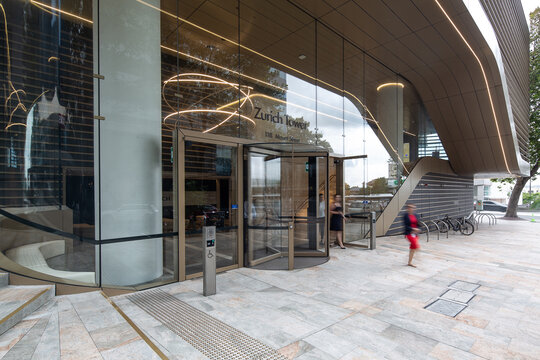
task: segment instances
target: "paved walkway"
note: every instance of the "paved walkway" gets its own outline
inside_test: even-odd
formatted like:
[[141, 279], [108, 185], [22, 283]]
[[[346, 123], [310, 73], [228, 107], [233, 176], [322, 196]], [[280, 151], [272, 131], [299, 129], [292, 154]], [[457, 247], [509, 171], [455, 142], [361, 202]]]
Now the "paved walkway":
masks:
[[[204, 331], [204, 324], [209, 324], [213, 336], [221, 343], [221, 329], [229, 325], [291, 359], [536, 359], [540, 356], [540, 224], [523, 221], [500, 221], [490, 228], [485, 224], [471, 236], [451, 235], [449, 239], [432, 237], [430, 242], [421, 241], [422, 251], [416, 260], [418, 268], [405, 266], [408, 251], [406, 241], [401, 237], [378, 238], [377, 250], [370, 251], [354, 248], [332, 249], [330, 261], [318, 267], [291, 271], [268, 271], [243, 268], [218, 275], [218, 294], [210, 297], [202, 297], [202, 281], [198, 279], [169, 285], [147, 293], [162, 294], [164, 311], [175, 308], [179, 315], [188, 305], [208, 314], [201, 328], [187, 326], [182, 329], [173, 312], [158, 319], [131, 296], [113, 297], [114, 301], [166, 356], [173, 359], [231, 358], [202, 351], [200, 346], [213, 346], [211, 338], [200, 345], [188, 332]], [[454, 318], [424, 309], [458, 280], [479, 284], [466, 308]], [[97, 347], [102, 358], [146, 358], [151, 352], [132, 331], [123, 352], [106, 350], [126, 342], [119, 339]], [[95, 308], [96, 318], [92, 317], [91, 303], [87, 297], [84, 310], [85, 318], [79, 325], [90, 323], [97, 328], [104, 314]], [[78, 339], [74, 336], [69, 344], [60, 343], [60, 352], [64, 359], [62, 345], [72, 350], [75, 359]], [[64, 304], [68, 298], [73, 306], [83, 295], [61, 298]], [[95, 337], [90, 328], [90, 337], [83, 336], [87, 348]], [[0, 346], [8, 342], [7, 333], [0, 337]], [[92, 358], [100, 358], [99, 353], [93, 352]], [[215, 327], [212, 318], [221, 325]]]

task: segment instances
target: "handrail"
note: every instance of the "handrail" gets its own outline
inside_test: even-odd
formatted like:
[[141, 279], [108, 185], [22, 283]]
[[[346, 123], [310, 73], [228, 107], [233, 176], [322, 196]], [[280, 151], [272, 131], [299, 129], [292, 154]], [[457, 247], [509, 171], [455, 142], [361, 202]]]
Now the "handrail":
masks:
[[41, 224], [35, 222], [10, 213], [0, 208], [0, 215], [22, 224], [38, 230], [74, 240], [77, 240], [95, 245], [101, 245], [128, 241], [152, 239], [156, 238], [176, 236], [180, 233], [175, 232], [152, 234], [131, 236], [127, 237], [98, 240], [73, 234]]

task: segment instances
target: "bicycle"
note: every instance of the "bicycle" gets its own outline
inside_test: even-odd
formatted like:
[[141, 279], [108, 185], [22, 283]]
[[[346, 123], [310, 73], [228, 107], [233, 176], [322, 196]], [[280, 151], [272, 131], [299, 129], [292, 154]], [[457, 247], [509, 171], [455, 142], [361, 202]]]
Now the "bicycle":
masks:
[[443, 225], [439, 226], [441, 233], [445, 233], [451, 229], [456, 232], [459, 231], [462, 235], [470, 236], [474, 231], [475, 227], [473, 223], [469, 220], [462, 217], [455, 219], [449, 218], [447, 214], [442, 220], [436, 220], [437, 225]]

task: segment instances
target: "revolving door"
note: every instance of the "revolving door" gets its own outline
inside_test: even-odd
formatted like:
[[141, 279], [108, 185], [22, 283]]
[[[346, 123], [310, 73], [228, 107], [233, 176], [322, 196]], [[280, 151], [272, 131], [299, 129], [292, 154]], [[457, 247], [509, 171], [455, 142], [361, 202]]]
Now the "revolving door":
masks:
[[245, 258], [244, 262], [247, 266], [268, 269], [291, 269], [312, 266], [327, 260], [328, 254], [328, 168], [328, 153], [326, 149], [313, 145], [278, 143], [244, 145], [244, 238]]

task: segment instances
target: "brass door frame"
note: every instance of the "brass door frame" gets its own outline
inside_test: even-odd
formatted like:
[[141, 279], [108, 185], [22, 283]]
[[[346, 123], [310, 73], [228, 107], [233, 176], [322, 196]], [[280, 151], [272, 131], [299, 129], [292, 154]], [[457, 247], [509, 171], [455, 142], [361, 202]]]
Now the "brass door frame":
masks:
[[[291, 221], [286, 225], [289, 229], [288, 234], [289, 243], [288, 244], [288, 270], [294, 270], [294, 256], [305, 257], [325, 257], [329, 256], [329, 248], [330, 244], [329, 239], [329, 183], [329, 177], [330, 153], [313, 152], [284, 152], [258, 147], [255, 144], [253, 147], [245, 148], [246, 161], [247, 160], [250, 152], [272, 156], [276, 156], [276, 158], [313, 157], [326, 159], [325, 192], [325, 218], [326, 222], [325, 231], [326, 247], [324, 253], [315, 253], [303, 251], [294, 251], [294, 233], [295, 227], [294, 222], [296, 214], [293, 214]], [[278, 254], [272, 254], [260, 259], [255, 260], [251, 259], [251, 254], [248, 248], [248, 262], [253, 266], [269, 261], [280, 256]]]
[[179, 236], [179, 243], [177, 251], [179, 281], [183, 281], [189, 279], [202, 276], [202, 272], [186, 275], [186, 250], [185, 227], [185, 182], [186, 178], [185, 165], [185, 145], [186, 141], [191, 141], [216, 145], [223, 145], [236, 148], [236, 183], [231, 185], [236, 187], [237, 221], [238, 226], [236, 243], [237, 249], [237, 264], [231, 265], [215, 269], [218, 273], [243, 266], [243, 194], [243, 145], [244, 143], [236, 140], [242, 140], [214, 134], [204, 134], [197, 132], [177, 129], [175, 130], [173, 155], [177, 179], [174, 183], [177, 188], [176, 204], [178, 211], [178, 215], [176, 220]]
[[[250, 153], [254, 153], [270, 156], [275, 156], [276, 158], [280, 158], [280, 152], [262, 148], [255, 147], [253, 148], [244, 148], [244, 158], [247, 162], [246, 166], [249, 168]], [[252, 253], [249, 248], [249, 244], [247, 244], [248, 248], [247, 249], [247, 266], [255, 266], [273, 259], [280, 257], [281, 253], [279, 252], [257, 259], [253, 259]], [[251, 198], [250, 194], [248, 189], [248, 193], [245, 200]], [[247, 203], [248, 209], [251, 209], [252, 203]], [[248, 221], [247, 219], [243, 219], [244, 221]], [[245, 226], [246, 224], [242, 224]]]
[[[345, 170], [344, 163], [346, 160], [361, 159], [366, 159], [367, 155], [342, 156], [341, 156], [333, 154], [330, 156], [336, 165], [336, 194], [341, 194], [343, 201], [343, 205], [345, 205]], [[343, 241], [345, 245], [346, 232], [347, 227], [345, 225], [343, 228]], [[357, 246], [361, 247], [361, 245], [349, 243], [346, 243], [349, 246]]]

